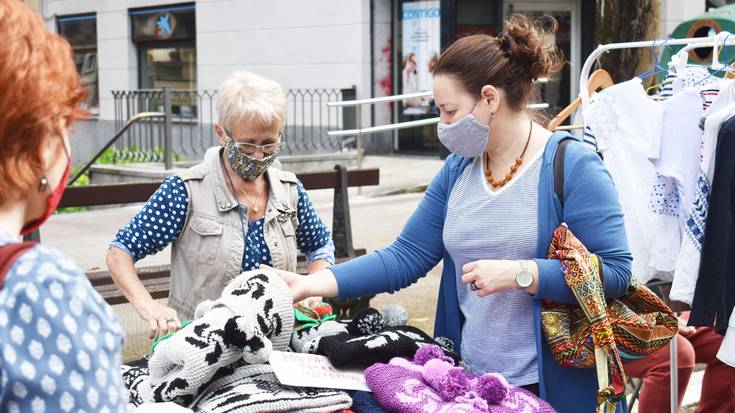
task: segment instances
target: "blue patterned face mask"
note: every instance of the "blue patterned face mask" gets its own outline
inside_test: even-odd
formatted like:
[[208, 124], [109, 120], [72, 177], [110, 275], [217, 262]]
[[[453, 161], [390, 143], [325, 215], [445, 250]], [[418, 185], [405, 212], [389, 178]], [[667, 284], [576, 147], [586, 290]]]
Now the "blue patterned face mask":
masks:
[[481, 155], [486, 149], [489, 138], [489, 126], [482, 124], [471, 112], [452, 124], [440, 123], [437, 124], [438, 137], [442, 144], [451, 152], [463, 157], [473, 158]]
[[231, 138], [226, 137], [224, 148], [229, 163], [233, 170], [240, 176], [247, 181], [253, 181], [266, 172], [276, 159], [280, 151], [280, 144], [274, 152], [265, 155], [263, 158], [259, 159], [243, 152]]

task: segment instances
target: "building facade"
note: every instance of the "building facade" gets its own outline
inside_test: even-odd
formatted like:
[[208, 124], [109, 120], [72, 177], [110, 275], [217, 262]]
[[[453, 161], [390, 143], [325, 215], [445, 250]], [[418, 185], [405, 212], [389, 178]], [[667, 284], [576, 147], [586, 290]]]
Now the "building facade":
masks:
[[[73, 47], [78, 70], [89, 93], [87, 104], [94, 117], [75, 128], [74, 148], [80, 162], [114, 135], [116, 110], [112, 91], [162, 88], [213, 90], [234, 70], [248, 69], [274, 79], [287, 89], [354, 88], [359, 98], [429, 90], [432, 66], [441, 51], [459, 37], [477, 33], [496, 34], [502, 30], [504, 18], [515, 12], [536, 16], [548, 14], [556, 17], [560, 26], [554, 41], [570, 62], [558, 79], [543, 86], [543, 99], [554, 108], [563, 108], [578, 91], [578, 69], [593, 47], [595, 9], [597, 2], [592, 0], [216, 0], [181, 2], [169, 0], [37, 0], [28, 2], [38, 9], [50, 29], [66, 37]], [[382, 153], [395, 151], [437, 153], [440, 149], [432, 126], [370, 136], [365, 139], [367, 152]], [[405, 102], [362, 107], [362, 126], [376, 125], [436, 116], [429, 99], [414, 99]], [[678, 22], [705, 11], [706, 1], [661, 0], [661, 37], [671, 32]], [[198, 109], [182, 103], [173, 109], [183, 116]]]

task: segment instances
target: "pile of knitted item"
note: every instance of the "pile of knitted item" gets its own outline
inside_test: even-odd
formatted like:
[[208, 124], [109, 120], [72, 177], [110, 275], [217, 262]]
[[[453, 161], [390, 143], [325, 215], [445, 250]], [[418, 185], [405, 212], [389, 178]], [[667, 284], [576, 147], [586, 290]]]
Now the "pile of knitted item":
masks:
[[[365, 368], [379, 362], [387, 362], [395, 357], [411, 357], [420, 347], [439, 344], [420, 329], [404, 325], [407, 320], [404, 308], [398, 306], [389, 306], [380, 311], [370, 308], [358, 312], [353, 319], [347, 322], [332, 320], [294, 332], [291, 339], [291, 346], [294, 351], [306, 353], [325, 355], [336, 368]], [[442, 351], [453, 360], [458, 360], [459, 356], [445, 343]]]
[[279, 412], [286, 411], [313, 412], [336, 411], [350, 407], [351, 399], [345, 392], [325, 389], [298, 388], [281, 385], [267, 362], [272, 351], [287, 351], [294, 323], [291, 291], [273, 271], [257, 270], [241, 274], [227, 285], [219, 299], [202, 303], [197, 307], [194, 321], [168, 339], [159, 343], [147, 366], [123, 366], [123, 377], [128, 390], [130, 403], [138, 405], [144, 402], [173, 402], [201, 413], [239, 412]]
[[388, 364], [378, 363], [365, 370], [365, 378], [375, 397], [385, 409], [391, 412], [412, 413], [426, 412], [497, 413], [551, 413], [556, 412], [549, 404], [526, 390], [510, 385], [501, 374], [488, 373], [478, 377], [457, 366], [452, 358], [446, 356], [444, 351], [438, 346], [429, 345], [418, 348], [412, 361], [399, 357], [392, 359]]

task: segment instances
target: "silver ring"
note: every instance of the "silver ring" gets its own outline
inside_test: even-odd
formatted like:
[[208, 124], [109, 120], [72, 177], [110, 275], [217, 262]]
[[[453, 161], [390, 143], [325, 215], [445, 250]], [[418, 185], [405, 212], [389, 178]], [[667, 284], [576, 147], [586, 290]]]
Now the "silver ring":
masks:
[[166, 318], [165, 321], [168, 322], [173, 322], [176, 320], [173, 318]]
[[481, 290], [479, 289], [481, 288], [477, 287], [476, 282], [472, 282], [469, 286], [471, 290], [475, 292]]

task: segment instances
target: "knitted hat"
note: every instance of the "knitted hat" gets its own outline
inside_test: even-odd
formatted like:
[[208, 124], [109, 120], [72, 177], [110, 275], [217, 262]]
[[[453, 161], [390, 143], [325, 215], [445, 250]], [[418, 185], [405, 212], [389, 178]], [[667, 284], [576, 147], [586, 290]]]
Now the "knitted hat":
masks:
[[[317, 353], [328, 357], [331, 363], [336, 367], [355, 367], [364, 368], [378, 362], [388, 362], [392, 357], [411, 356], [422, 346], [435, 343], [427, 334], [417, 328], [409, 326], [387, 327], [379, 333], [358, 336], [347, 333], [342, 333], [334, 336], [322, 337], [318, 344]], [[456, 360], [458, 355], [451, 353], [446, 354]]]
[[361, 336], [378, 333], [388, 326], [403, 326], [408, 319], [406, 311], [402, 306], [395, 304], [383, 307], [380, 311], [370, 308], [359, 311], [350, 321], [336, 320], [322, 321], [317, 325], [311, 325], [293, 333], [291, 340], [291, 347], [295, 352], [316, 354], [320, 338], [328, 336], [332, 336], [342, 333], [348, 333], [354, 336]]
[[281, 350], [287, 349], [293, 323], [292, 298], [289, 288], [279, 276], [270, 271], [258, 270], [241, 274], [226, 286], [220, 298], [207, 305], [208, 311], [168, 339], [159, 344], [149, 363], [151, 385], [153, 389], [153, 401], [171, 401], [187, 406], [215, 376], [220, 369], [241, 360], [248, 364], [259, 364], [267, 362], [272, 349]]
[[307, 327], [293, 332], [291, 339], [291, 347], [294, 352], [315, 354], [317, 350], [319, 342], [322, 337], [331, 336], [341, 333], [347, 333], [347, 328], [345, 324], [334, 320], [329, 320], [315, 326]]
[[453, 359], [447, 358], [438, 346], [429, 345], [417, 350], [413, 363], [403, 358], [394, 358], [387, 364], [376, 364], [368, 368], [365, 372], [366, 381], [380, 403], [388, 410], [403, 412], [423, 412], [427, 410], [439, 412], [546, 413], [553, 413], [554, 409], [547, 403], [526, 390], [511, 385], [499, 374], [491, 373], [478, 377], [454, 365]]
[[258, 412], [330, 412], [351, 407], [352, 401], [346, 392], [328, 389], [297, 388], [281, 385], [269, 365], [259, 365], [249, 366], [245, 365], [235, 369], [229, 374], [224, 375], [209, 385], [193, 403], [192, 408], [195, 412], [217, 413], [234, 412], [241, 413]]

